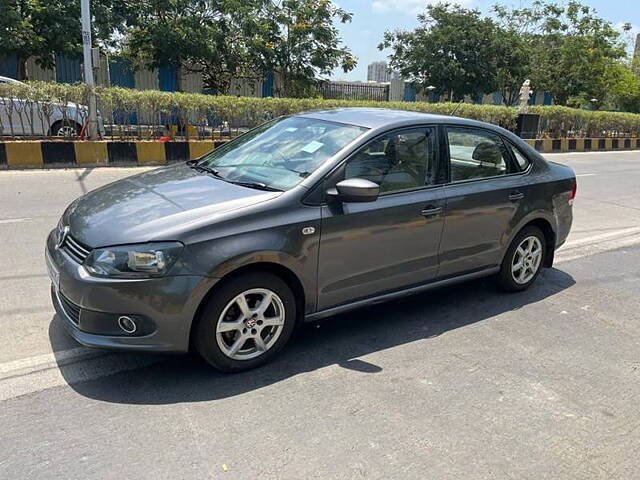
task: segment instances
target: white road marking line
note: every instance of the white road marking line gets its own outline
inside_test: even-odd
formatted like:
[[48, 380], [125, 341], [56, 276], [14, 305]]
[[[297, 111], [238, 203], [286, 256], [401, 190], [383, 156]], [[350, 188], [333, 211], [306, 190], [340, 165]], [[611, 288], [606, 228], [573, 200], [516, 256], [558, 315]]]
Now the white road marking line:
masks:
[[595, 176], [598, 174], [592, 173], [587, 173], [583, 174], [576, 174], [576, 177], [584, 177], [591, 176]]
[[583, 249], [577, 252], [573, 250], [566, 252], [561, 250], [554, 261], [554, 264], [566, 262], [609, 251], [640, 245], [640, 235], [630, 237], [626, 237], [622, 239], [618, 239], [601, 244], [590, 245]]
[[78, 348], [21, 359], [0, 364], [0, 402], [21, 396], [36, 393], [51, 388], [85, 382], [124, 371], [141, 368], [159, 362], [163, 357], [152, 355], [146, 355], [98, 350], [86, 348]]
[[29, 217], [25, 217], [23, 218], [14, 218], [4, 219], [0, 219], [0, 224], [20, 223], [31, 219]]
[[34, 371], [41, 368], [46, 368], [53, 364], [68, 361], [104, 354], [104, 352], [81, 347], [72, 349], [60, 351], [59, 352], [29, 357], [7, 362], [0, 364], [0, 381], [7, 376], [12, 376], [24, 369]]
[[574, 248], [603, 240], [625, 236], [640, 232], [640, 227], [631, 227], [623, 229], [614, 231], [569, 241], [563, 245], [562, 250]]
[[558, 251], [554, 263], [561, 263], [574, 260], [604, 252], [634, 246], [640, 244], [640, 227], [633, 227], [613, 232], [589, 237], [569, 242]]

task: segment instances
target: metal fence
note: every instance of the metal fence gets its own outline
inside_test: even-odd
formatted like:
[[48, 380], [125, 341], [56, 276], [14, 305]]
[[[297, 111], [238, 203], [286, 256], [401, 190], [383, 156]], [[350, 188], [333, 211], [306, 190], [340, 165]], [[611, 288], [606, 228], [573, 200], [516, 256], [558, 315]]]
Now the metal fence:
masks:
[[390, 88], [389, 84], [376, 84], [349, 82], [319, 82], [318, 88], [324, 99], [362, 100], [389, 101], [389, 94]]

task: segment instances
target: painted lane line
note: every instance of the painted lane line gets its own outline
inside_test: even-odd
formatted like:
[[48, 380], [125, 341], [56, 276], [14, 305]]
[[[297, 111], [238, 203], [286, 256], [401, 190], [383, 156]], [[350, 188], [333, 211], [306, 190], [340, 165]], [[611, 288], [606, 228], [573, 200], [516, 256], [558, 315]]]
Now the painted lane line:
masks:
[[0, 224], [5, 224], [18, 223], [30, 220], [32, 218], [26, 217], [22, 218], [14, 218], [4, 219], [0, 219]]
[[562, 263], [614, 250], [640, 245], [640, 235], [634, 235], [621, 238], [617, 238], [598, 244], [594, 244], [588, 245], [580, 249], [560, 250], [554, 260], [554, 264]]
[[31, 372], [41, 369], [45, 369], [51, 366], [63, 363], [68, 363], [82, 359], [106, 354], [105, 352], [81, 347], [77, 348], [46, 354], [29, 357], [7, 362], [0, 364], [0, 381], [9, 376], [13, 376], [24, 370]]
[[640, 232], [640, 227], [631, 227], [614, 231], [569, 241], [562, 246], [560, 251], [566, 250], [610, 239], [622, 237]]
[[587, 173], [583, 174], [576, 174], [576, 177], [584, 177], [591, 176], [595, 176], [598, 174], [592, 173]]
[[121, 372], [142, 368], [160, 362], [164, 357], [156, 355], [114, 352], [110, 352], [85, 348], [78, 348], [69, 350], [27, 358], [0, 364], [0, 402], [22, 396], [32, 394], [55, 387], [68, 386], [93, 380]]

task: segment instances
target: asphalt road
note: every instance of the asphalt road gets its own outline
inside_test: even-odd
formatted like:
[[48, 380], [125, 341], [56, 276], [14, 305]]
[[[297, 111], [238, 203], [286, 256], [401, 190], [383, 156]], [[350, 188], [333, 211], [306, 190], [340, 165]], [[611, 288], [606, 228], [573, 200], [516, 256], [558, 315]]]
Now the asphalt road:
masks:
[[568, 243], [558, 254], [555, 269], [546, 270], [531, 290], [509, 296], [496, 291], [489, 280], [477, 281], [339, 316], [302, 330], [276, 362], [255, 371], [232, 376], [215, 373], [195, 357], [117, 354], [85, 349], [66, 336], [53, 313], [43, 257], [44, 239], [67, 204], [83, 192], [135, 172], [131, 169], [0, 171], [0, 439], [0, 479], [163, 479], [249, 478], [322, 479], [636, 479], [640, 466], [640, 152], [552, 155], [550, 159], [571, 165], [579, 175], [574, 227]]

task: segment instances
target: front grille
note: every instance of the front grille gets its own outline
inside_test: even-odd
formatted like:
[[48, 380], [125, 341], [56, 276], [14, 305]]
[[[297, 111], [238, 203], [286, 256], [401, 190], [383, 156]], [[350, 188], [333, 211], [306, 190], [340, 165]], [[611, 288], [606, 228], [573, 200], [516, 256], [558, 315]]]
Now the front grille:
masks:
[[66, 315], [73, 323], [77, 325], [79, 324], [81, 308], [77, 305], [72, 302], [67, 298], [59, 291], [57, 294], [61, 308]]
[[86, 259], [90, 253], [90, 248], [83, 245], [68, 234], [65, 238], [60, 248], [78, 263], [82, 264]]

